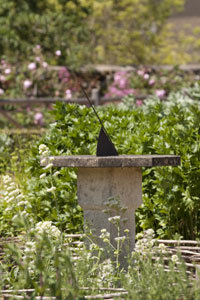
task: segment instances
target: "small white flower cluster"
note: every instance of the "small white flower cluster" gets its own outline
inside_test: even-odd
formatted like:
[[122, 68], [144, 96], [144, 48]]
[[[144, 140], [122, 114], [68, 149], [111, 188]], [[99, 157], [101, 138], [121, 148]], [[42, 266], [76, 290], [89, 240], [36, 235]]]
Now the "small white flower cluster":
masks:
[[160, 245], [159, 243], [158, 250], [163, 254], [167, 252], [167, 249], [166, 244], [165, 246], [162, 242]]
[[116, 240], [114, 241], [120, 242], [124, 242], [126, 240], [126, 236], [122, 236], [120, 237], [121, 236], [113, 238]]
[[35, 232], [40, 235], [47, 234], [50, 238], [55, 239], [56, 239], [60, 238], [61, 234], [60, 230], [55, 226], [51, 224], [53, 223], [50, 221], [42, 221], [38, 223], [37, 223], [35, 227]]
[[40, 156], [44, 157], [48, 157], [50, 154], [49, 148], [44, 144], [41, 144], [39, 147], [39, 152]]
[[102, 242], [109, 242], [110, 238], [110, 233], [105, 229], [101, 229], [101, 235], [98, 237], [100, 238], [104, 241]]
[[113, 265], [111, 259], [106, 259], [101, 263], [99, 264], [98, 271], [98, 281], [100, 285], [100, 288], [103, 288], [105, 285], [106, 284], [111, 287], [112, 283], [112, 280], [111, 280], [114, 273], [114, 270]]
[[135, 246], [135, 252], [136, 252], [142, 255], [145, 255], [151, 251], [155, 244], [155, 240], [154, 237], [155, 235], [153, 229], [148, 229], [143, 233], [143, 237], [137, 241], [136, 245]]
[[108, 221], [112, 223], [113, 224], [119, 224], [121, 217], [119, 216], [115, 216], [108, 218]]
[[[4, 198], [2, 200], [5, 208], [4, 211], [6, 213], [8, 212], [14, 214], [12, 213], [20, 212], [22, 209], [24, 216], [28, 216], [28, 214], [26, 211], [26, 209], [31, 207], [31, 205], [27, 200], [26, 201], [24, 196], [21, 192], [17, 186], [13, 181], [13, 180], [9, 175], [5, 175], [4, 177], [3, 175], [3, 181], [5, 190], [4, 194]], [[15, 217], [16, 219], [16, 215], [14, 215], [13, 219], [13, 221]]]
[[179, 261], [179, 259], [177, 255], [175, 253], [173, 256], [172, 254], [171, 261], [175, 264], [177, 264]]
[[[43, 164], [49, 163], [43, 168], [44, 174], [43, 172], [40, 176], [40, 179], [45, 179], [47, 176], [47, 172], [50, 171], [52, 176], [55, 177], [59, 175], [60, 173], [61, 172], [57, 171], [56, 172], [52, 174], [53, 160], [55, 159], [52, 157], [50, 157], [50, 151], [48, 147], [44, 144], [41, 144], [39, 147], [39, 153], [42, 157], [41, 162]], [[46, 192], [53, 193], [55, 192], [56, 188], [55, 186], [51, 185], [52, 186], [48, 188], [47, 187]]]
[[24, 258], [32, 258], [33, 252], [34, 254], [36, 250], [36, 246], [35, 242], [31, 241], [27, 241], [25, 244], [24, 250], [24, 254], [25, 254]]

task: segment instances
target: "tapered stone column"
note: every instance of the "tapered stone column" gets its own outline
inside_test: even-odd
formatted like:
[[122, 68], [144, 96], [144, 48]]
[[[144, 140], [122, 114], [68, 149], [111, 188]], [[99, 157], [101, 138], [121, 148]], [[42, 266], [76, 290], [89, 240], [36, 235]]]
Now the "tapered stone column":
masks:
[[94, 234], [99, 236], [102, 228], [105, 228], [111, 235], [111, 240], [112, 244], [115, 244], [114, 238], [117, 236], [116, 227], [112, 223], [108, 221], [108, 218], [114, 216], [121, 216], [121, 231], [120, 235], [125, 236], [124, 229], [129, 229], [130, 243], [132, 249], [134, 246], [135, 224], [134, 215], [135, 211], [142, 203], [142, 173], [141, 168], [130, 168], [126, 167], [114, 168], [78, 168], [78, 180], [77, 184], [78, 190], [78, 200], [81, 207], [83, 208], [85, 221], [94, 231]]
[[[142, 204], [142, 167], [163, 166], [176, 166], [180, 164], [180, 157], [172, 155], [132, 155], [101, 157], [89, 156], [63, 156], [53, 157], [53, 165], [57, 167], [78, 167], [78, 172], [77, 177], [78, 199], [79, 203], [83, 209], [84, 213], [84, 218], [85, 224], [89, 225], [95, 234], [99, 236], [101, 229], [105, 228], [110, 234], [112, 243], [114, 244], [117, 233], [115, 226], [111, 222], [107, 221], [109, 217], [119, 215], [121, 216], [121, 235], [124, 236], [124, 229], [128, 229], [130, 242], [129, 247], [133, 250], [135, 242], [135, 218], [134, 214], [136, 209]], [[108, 205], [111, 198], [119, 204], [115, 205]], [[49, 160], [48, 158], [45, 163], [43, 161], [44, 166], [48, 164]], [[105, 212], [107, 210], [107, 215]]]

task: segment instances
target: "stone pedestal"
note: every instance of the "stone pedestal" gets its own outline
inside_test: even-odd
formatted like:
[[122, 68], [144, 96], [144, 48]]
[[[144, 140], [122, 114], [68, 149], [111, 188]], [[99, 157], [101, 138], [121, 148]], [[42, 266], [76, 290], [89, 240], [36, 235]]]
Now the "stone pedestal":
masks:
[[[85, 223], [91, 227], [96, 235], [100, 234], [101, 229], [107, 229], [110, 233], [112, 243], [115, 244], [115, 237], [118, 235], [115, 227], [112, 223], [108, 221], [108, 217], [119, 215], [121, 216], [121, 230], [120, 235], [124, 236], [124, 229], [129, 229], [130, 248], [133, 249], [135, 242], [135, 219], [134, 215], [135, 211], [142, 203], [142, 167], [163, 166], [176, 166], [180, 164], [180, 157], [173, 155], [131, 155], [104, 157], [89, 156], [63, 156], [53, 157], [53, 165], [57, 167], [77, 167], [78, 169], [77, 185], [78, 189], [78, 200], [84, 212], [84, 217]], [[48, 158], [42, 165], [46, 166], [49, 162]], [[116, 205], [108, 205], [116, 202]], [[107, 210], [107, 215], [105, 212]]]
[[116, 215], [121, 217], [120, 224], [121, 231], [120, 236], [125, 236], [124, 229], [129, 229], [130, 243], [130, 247], [134, 248], [135, 224], [134, 216], [135, 210], [142, 204], [142, 175], [141, 168], [130, 168], [126, 167], [114, 168], [79, 168], [78, 171], [77, 183], [78, 191], [78, 200], [81, 207], [83, 208], [85, 221], [94, 231], [95, 235], [99, 236], [101, 229], [105, 228], [111, 234], [111, 242], [114, 246], [115, 242], [114, 239], [117, 235], [116, 226], [109, 222], [108, 218]]

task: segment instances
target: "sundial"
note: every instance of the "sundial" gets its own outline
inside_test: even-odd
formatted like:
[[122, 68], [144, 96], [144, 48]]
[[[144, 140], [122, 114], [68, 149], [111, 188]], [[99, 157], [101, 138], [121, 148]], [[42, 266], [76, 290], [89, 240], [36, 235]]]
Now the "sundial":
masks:
[[94, 106], [93, 105], [84, 89], [82, 87], [82, 90], [89, 104], [93, 110], [101, 126], [101, 127], [98, 139], [97, 146], [96, 156], [100, 157], [103, 156], [118, 156], [118, 153], [114, 145], [111, 140], [111, 139], [104, 126], [102, 121], [99, 116]]
[[[91, 227], [96, 235], [98, 236], [104, 227], [110, 234], [111, 243], [115, 244], [115, 238], [117, 234], [115, 226], [107, 220], [109, 216], [121, 215], [121, 230], [120, 235], [125, 236], [124, 230], [129, 229], [129, 249], [133, 250], [135, 242], [135, 211], [142, 203], [142, 167], [180, 166], [180, 156], [172, 155], [119, 155], [98, 114], [84, 90], [83, 92], [99, 121], [101, 127], [97, 143], [97, 148], [96, 155], [55, 156], [51, 157], [51, 161], [55, 167], [74, 167], [78, 168], [77, 175], [77, 187], [78, 201], [84, 212], [84, 222]], [[108, 199], [118, 199], [120, 205], [123, 209], [123, 213], [118, 212], [115, 208], [110, 208], [109, 215], [106, 214]], [[45, 163], [40, 164], [45, 166], [49, 163], [48, 158]], [[120, 259], [123, 261], [123, 257]]]

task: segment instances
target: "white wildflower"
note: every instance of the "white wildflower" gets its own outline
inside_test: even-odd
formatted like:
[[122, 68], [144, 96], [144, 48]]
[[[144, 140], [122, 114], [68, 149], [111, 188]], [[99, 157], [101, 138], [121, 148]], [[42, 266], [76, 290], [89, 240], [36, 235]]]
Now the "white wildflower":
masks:
[[21, 206], [25, 204], [25, 202], [23, 201], [21, 201], [17, 203], [17, 206]]
[[8, 207], [3, 211], [8, 212], [13, 209], [10, 207]]
[[13, 191], [9, 193], [9, 196], [12, 196], [18, 194], [20, 192], [19, 189], [17, 189], [13, 190]]
[[120, 220], [120, 216], [116, 216], [108, 218], [108, 221], [112, 223], [115, 222], [119, 221]]
[[4, 178], [3, 179], [4, 183], [8, 183], [12, 181], [12, 178], [10, 176], [6, 175], [2, 177]]
[[99, 237], [99, 238], [104, 239], [109, 239], [110, 237], [110, 233], [106, 231], [103, 231]]
[[40, 144], [39, 147], [39, 154], [43, 156], [49, 156], [49, 148], [44, 144]]
[[126, 236], [121, 236], [123, 237], [117, 237], [113, 238], [116, 239], [114, 240], [118, 242], [119, 241], [124, 241], [126, 238]]
[[44, 173], [40, 175], [40, 179], [44, 178], [46, 175], [45, 173]]
[[17, 201], [18, 200], [23, 198], [23, 196], [24, 195], [20, 194], [16, 196]]
[[12, 221], [15, 221], [18, 217], [18, 215], [14, 215], [12, 219]]
[[47, 170], [53, 167], [53, 163], [51, 163], [47, 165], [44, 169], [45, 170]]
[[42, 166], [44, 163], [45, 165], [47, 161], [46, 158], [42, 158], [44, 159], [41, 159], [41, 162]]
[[12, 202], [15, 198], [14, 196], [10, 197], [9, 196], [8, 202]]
[[178, 256], [176, 255], [172, 255], [171, 259], [173, 263], [177, 263], [179, 260]]
[[166, 250], [166, 246], [162, 243], [160, 245], [159, 243], [159, 247], [158, 245], [159, 249], [161, 249], [162, 251], [165, 250]]
[[61, 172], [57, 171], [53, 174], [54, 177], [55, 175], [55, 177], [59, 175], [60, 173]]
[[52, 225], [52, 222], [50, 221], [42, 221], [44, 222], [40, 221], [42, 222], [37, 223], [35, 227], [36, 232], [41, 235], [45, 233], [49, 236], [53, 238], [57, 238], [56, 239], [60, 237], [61, 232], [60, 231], [56, 226]]
[[54, 192], [56, 189], [56, 187], [52, 186], [52, 187], [47, 189], [47, 192]]
[[49, 156], [49, 150], [45, 150], [44, 152], [43, 150], [42, 156], [46, 157]]
[[90, 250], [98, 250], [99, 248], [99, 246], [97, 244], [93, 243], [91, 243], [89, 247]]
[[8, 191], [12, 191], [14, 187], [14, 186], [10, 184], [10, 185], [7, 189]]
[[154, 237], [155, 233], [154, 235], [154, 230], [153, 229], [149, 229], [145, 231], [145, 233], [147, 236], [148, 237]]

